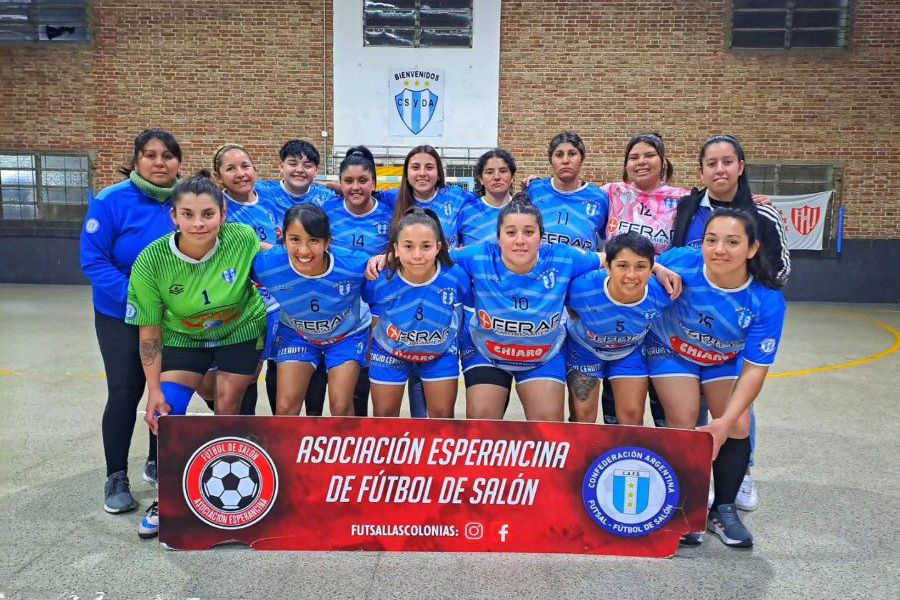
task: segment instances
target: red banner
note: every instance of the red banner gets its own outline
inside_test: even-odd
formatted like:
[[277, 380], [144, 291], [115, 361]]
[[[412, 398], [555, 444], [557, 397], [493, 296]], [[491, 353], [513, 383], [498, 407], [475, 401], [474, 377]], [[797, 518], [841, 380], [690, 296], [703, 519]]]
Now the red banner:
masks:
[[174, 549], [207, 549], [224, 542], [242, 542], [256, 549], [572, 553], [662, 557], [674, 554], [681, 534], [704, 530], [712, 443], [707, 433], [653, 428], [557, 423], [356, 418], [274, 417], [190, 417], [161, 417], [159, 443], [160, 541]]

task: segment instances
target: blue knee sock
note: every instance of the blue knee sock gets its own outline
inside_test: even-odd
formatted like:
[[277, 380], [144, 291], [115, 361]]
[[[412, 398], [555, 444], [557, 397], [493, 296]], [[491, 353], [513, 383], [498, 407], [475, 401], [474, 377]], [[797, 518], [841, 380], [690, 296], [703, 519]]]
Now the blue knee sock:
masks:
[[185, 415], [187, 408], [195, 391], [190, 387], [182, 384], [170, 382], [163, 382], [161, 385], [162, 392], [171, 409], [170, 415]]

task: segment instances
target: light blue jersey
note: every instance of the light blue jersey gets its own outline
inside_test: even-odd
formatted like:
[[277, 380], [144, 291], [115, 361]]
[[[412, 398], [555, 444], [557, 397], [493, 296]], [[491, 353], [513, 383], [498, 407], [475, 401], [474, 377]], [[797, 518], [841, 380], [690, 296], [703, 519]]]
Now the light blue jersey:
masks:
[[576, 343], [591, 351], [598, 359], [612, 361], [625, 357], [641, 346], [653, 321], [672, 303], [661, 284], [654, 277], [650, 278], [644, 296], [640, 301], [630, 304], [619, 303], [610, 296], [608, 272], [602, 270], [589, 272], [573, 280], [570, 286], [566, 305], [577, 313], [578, 317], [568, 320], [567, 327], [570, 343]]
[[284, 213], [295, 205], [311, 203], [321, 207], [326, 201], [337, 196], [335, 192], [325, 186], [315, 183], [311, 184], [306, 193], [298, 196], [291, 193], [286, 189], [281, 181], [258, 181], [255, 188], [258, 193], [270, 198], [279, 208], [283, 219]]
[[373, 330], [373, 339], [394, 356], [408, 362], [422, 362], [435, 359], [445, 352], [455, 343], [462, 314], [461, 305], [462, 298], [468, 294], [470, 286], [468, 275], [456, 265], [448, 267], [439, 264], [437, 272], [428, 282], [421, 284], [410, 283], [400, 274], [385, 270], [376, 281], [364, 283], [363, 298], [369, 305], [373, 315], [379, 319]]
[[277, 301], [280, 307], [279, 322], [292, 328], [305, 339], [315, 344], [330, 344], [370, 326], [371, 317], [362, 307], [360, 296], [368, 255], [333, 247], [328, 249], [329, 265], [324, 274], [314, 277], [307, 277], [294, 270], [284, 246], [277, 246], [257, 256], [254, 262], [255, 277]]
[[261, 242], [277, 244], [281, 237], [281, 227], [283, 219], [283, 213], [270, 194], [261, 194], [257, 192], [257, 197], [254, 202], [245, 204], [235, 200], [226, 193], [227, 207], [226, 213], [228, 222], [244, 223], [254, 229]]
[[544, 241], [550, 243], [560, 243], [591, 251], [599, 251], [609, 215], [609, 197], [603, 190], [588, 182], [572, 192], [564, 192], [556, 189], [552, 182], [552, 178], [533, 180], [526, 190], [532, 201], [542, 214], [545, 231]]
[[496, 366], [509, 370], [531, 369], [548, 361], [557, 355], [565, 340], [564, 303], [571, 278], [600, 267], [599, 255], [560, 244], [541, 245], [536, 265], [529, 273], [514, 274], [503, 264], [499, 246], [494, 242], [465, 247], [451, 254], [472, 281], [475, 311], [466, 327], [477, 351]]
[[658, 262], [679, 274], [683, 280], [683, 293], [652, 325], [652, 331], [661, 343], [683, 359], [702, 366], [721, 364], [738, 356], [751, 363], [767, 366], [773, 363], [780, 341], [785, 314], [786, 305], [782, 292], [765, 287], [751, 277], [746, 284], [737, 289], [720, 289], [708, 281], [701, 251], [689, 248], [675, 248], [659, 256]]
[[461, 238], [461, 245], [465, 246], [487, 242], [497, 242], [497, 223], [502, 206], [496, 207], [486, 202], [484, 197], [471, 195], [463, 206], [460, 218], [459, 231]]
[[[451, 249], [460, 245], [460, 217], [462, 208], [469, 197], [474, 195], [457, 185], [446, 185], [438, 190], [432, 198], [426, 201], [416, 199], [416, 206], [433, 210], [439, 218], [443, 232]], [[399, 188], [383, 190], [379, 193], [379, 198], [387, 204], [394, 208], [399, 192]]]
[[387, 248], [393, 214], [393, 209], [382, 202], [375, 199], [375, 206], [364, 215], [356, 215], [348, 209], [343, 198], [335, 196], [325, 202], [322, 206], [329, 218], [332, 235], [332, 244], [338, 247], [363, 253], [372, 256], [384, 253]]

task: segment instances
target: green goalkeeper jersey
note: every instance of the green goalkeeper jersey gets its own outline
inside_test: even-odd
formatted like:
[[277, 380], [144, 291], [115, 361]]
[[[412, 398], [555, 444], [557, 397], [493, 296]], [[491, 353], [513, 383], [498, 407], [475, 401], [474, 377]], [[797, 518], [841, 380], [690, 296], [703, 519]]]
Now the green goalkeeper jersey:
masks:
[[249, 277], [253, 260], [260, 249], [260, 242], [253, 229], [243, 224], [223, 223], [214, 248], [199, 261], [183, 254], [177, 247], [177, 233], [169, 234], [153, 242], [139, 254], [133, 266], [129, 284], [125, 322], [140, 326], [162, 326], [162, 341], [164, 346], [187, 348], [205, 348], [241, 343], [260, 338], [264, 332], [266, 316], [262, 299]]

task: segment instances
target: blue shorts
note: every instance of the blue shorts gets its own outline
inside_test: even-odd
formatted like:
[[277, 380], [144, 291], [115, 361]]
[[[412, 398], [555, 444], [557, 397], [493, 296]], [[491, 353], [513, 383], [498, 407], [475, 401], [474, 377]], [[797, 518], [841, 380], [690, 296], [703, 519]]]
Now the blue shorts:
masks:
[[[524, 370], [510, 370], [495, 364], [479, 352], [475, 347], [467, 331], [461, 328], [459, 338], [459, 350], [463, 373], [481, 367], [487, 367], [499, 370], [512, 376], [518, 385], [533, 380], [551, 380], [558, 381], [565, 386], [566, 380], [566, 368], [564, 348], [547, 361], [533, 368]], [[476, 384], [471, 376], [466, 379], [468, 386]]]
[[694, 363], [683, 358], [651, 336], [647, 337], [643, 350], [649, 368], [650, 378], [656, 378], [682, 376], [691, 377], [699, 380], [701, 384], [718, 380], [737, 379], [742, 367], [742, 360], [736, 357], [722, 364], [705, 366]]
[[369, 328], [366, 327], [335, 342], [322, 345], [314, 344], [301, 336], [292, 328], [282, 323], [278, 323], [272, 348], [276, 363], [297, 362], [310, 362], [314, 367], [318, 367], [324, 355], [325, 368], [329, 369], [339, 366], [349, 361], [355, 361], [362, 367], [366, 367], [366, 358], [369, 342]]
[[610, 379], [623, 378], [640, 378], [649, 376], [649, 368], [641, 348], [637, 348], [627, 355], [621, 358], [609, 361], [603, 360], [579, 342], [569, 339], [567, 343], [567, 371], [576, 370], [586, 375], [597, 379], [606, 378]]
[[404, 385], [408, 380], [412, 371], [417, 367], [421, 376], [421, 381], [457, 380], [459, 375], [459, 364], [456, 344], [452, 344], [445, 353], [434, 359], [422, 362], [412, 362], [401, 359], [393, 355], [382, 347], [377, 341], [373, 341], [370, 355], [369, 382], [388, 385]]

